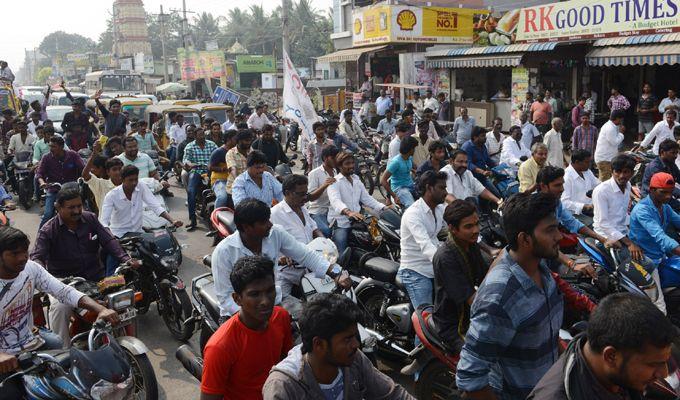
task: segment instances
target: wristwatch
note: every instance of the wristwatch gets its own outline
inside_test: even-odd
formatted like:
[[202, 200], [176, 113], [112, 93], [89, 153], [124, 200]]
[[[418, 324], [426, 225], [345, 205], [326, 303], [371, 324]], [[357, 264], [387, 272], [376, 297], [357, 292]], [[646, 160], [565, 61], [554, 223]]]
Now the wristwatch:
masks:
[[342, 267], [339, 265], [337, 264], [336, 263], [328, 274], [332, 279], [336, 279], [342, 272]]

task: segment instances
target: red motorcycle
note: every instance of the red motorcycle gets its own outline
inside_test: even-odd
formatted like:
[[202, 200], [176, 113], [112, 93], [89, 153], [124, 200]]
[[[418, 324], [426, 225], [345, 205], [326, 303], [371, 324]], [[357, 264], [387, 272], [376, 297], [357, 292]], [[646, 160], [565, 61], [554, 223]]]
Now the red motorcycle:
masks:
[[213, 246], [216, 246], [221, 240], [234, 233], [237, 229], [234, 220], [234, 212], [232, 209], [225, 207], [221, 207], [213, 210], [210, 216], [210, 221], [213, 229], [205, 235], [213, 238]]

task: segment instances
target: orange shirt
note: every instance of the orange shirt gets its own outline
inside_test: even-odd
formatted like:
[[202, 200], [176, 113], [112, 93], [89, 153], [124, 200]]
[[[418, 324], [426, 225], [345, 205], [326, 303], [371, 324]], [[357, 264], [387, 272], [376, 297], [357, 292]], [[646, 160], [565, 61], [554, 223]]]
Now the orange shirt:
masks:
[[549, 103], [545, 101], [541, 102], [535, 101], [537, 102], [532, 103], [530, 111], [533, 113], [533, 122], [537, 125], [546, 125], [550, 124], [549, 118], [549, 114], [553, 112], [551, 107]]
[[222, 395], [224, 399], [233, 400], [242, 400], [262, 399], [262, 388], [268, 376], [270, 369], [285, 357], [292, 346], [291, 318], [287, 311], [281, 307], [275, 306], [267, 328], [263, 331], [255, 331], [248, 328], [241, 322], [238, 313], [233, 316], [219, 328], [206, 344], [204, 351], [204, 366], [201, 387], [203, 393], [215, 395]]

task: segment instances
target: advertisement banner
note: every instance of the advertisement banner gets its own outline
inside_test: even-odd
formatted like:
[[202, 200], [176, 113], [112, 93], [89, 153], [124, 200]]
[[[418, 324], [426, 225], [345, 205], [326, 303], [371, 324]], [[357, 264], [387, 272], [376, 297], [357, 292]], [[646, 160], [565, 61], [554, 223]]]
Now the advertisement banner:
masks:
[[358, 46], [393, 42], [408, 43], [422, 43], [471, 44], [473, 33], [473, 15], [489, 13], [487, 11], [458, 8], [430, 7], [415, 7], [403, 5], [380, 5], [354, 9], [353, 14], [353, 45]]
[[276, 61], [274, 56], [265, 56], [243, 55], [236, 56], [236, 68], [239, 74], [242, 73], [276, 73]]
[[511, 75], [511, 120], [513, 125], [519, 124], [519, 120], [521, 107], [526, 98], [526, 94], [529, 90], [529, 73], [527, 68], [513, 68]]
[[315, 137], [312, 128], [313, 123], [319, 121], [320, 117], [317, 114], [306, 90], [292, 62], [285, 51], [283, 52], [284, 72], [283, 107], [284, 115], [292, 120], [297, 122], [303, 134], [311, 141]]
[[573, 0], [565, 2], [553, 3], [522, 9], [518, 19], [517, 42], [531, 42], [569, 40], [675, 32], [680, 30], [680, 1], [676, 0], [655, 1], [641, 0], [626, 1], [618, 0], [603, 0], [595, 2], [587, 0]]
[[521, 9], [515, 9], [502, 14], [478, 14], [473, 16], [473, 42], [474, 46], [501, 46], [515, 43], [516, 39], [516, 33]]
[[177, 48], [177, 55], [180, 67], [182, 80], [189, 81], [208, 78], [219, 78], [225, 74], [224, 55], [222, 51], [205, 51], [187, 50], [183, 48]]

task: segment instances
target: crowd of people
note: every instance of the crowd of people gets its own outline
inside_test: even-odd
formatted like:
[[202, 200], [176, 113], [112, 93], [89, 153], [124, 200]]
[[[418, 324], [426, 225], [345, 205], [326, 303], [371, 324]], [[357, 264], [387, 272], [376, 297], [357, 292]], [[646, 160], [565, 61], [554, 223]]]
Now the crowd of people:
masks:
[[[635, 260], [647, 256], [653, 261], [648, 272], [661, 288], [659, 271], [668, 258], [680, 257], [680, 244], [667, 227], [680, 228], [680, 215], [674, 210], [680, 173], [675, 163], [680, 147], [673, 136], [678, 106], [651, 101], [640, 110], [663, 109], [665, 119], [650, 128], [640, 146], [652, 145], [657, 158], [645, 169], [639, 201], [631, 208], [631, 180], [637, 161], [620, 151], [624, 131], [622, 110], [628, 102], [612, 92], [610, 119], [599, 129], [591, 124], [585, 98], [574, 109], [580, 123], [574, 130], [571, 152], [563, 152], [561, 118], [553, 118], [549, 94], [527, 98], [527, 110], [505, 136], [500, 117], [488, 129], [478, 126], [464, 107], [448, 133], [436, 122], [446, 97], [435, 99], [429, 91], [425, 99], [415, 99], [397, 119], [384, 92], [376, 102], [377, 131], [389, 145], [377, 152], [385, 157], [385, 172], [378, 180], [387, 195], [383, 200], [371, 196], [358, 174], [357, 153], [365, 151], [357, 144], [366, 134], [350, 108], [325, 122], [313, 123], [314, 137], [304, 139], [300, 151], [306, 161], [301, 173], [277, 178], [276, 167], [290, 162], [286, 144], [279, 142], [265, 106], [258, 105], [249, 117], [229, 112], [226, 123], [185, 124], [181, 115], [172, 115], [168, 148], [159, 148], [158, 131], [149, 131], [145, 121], [129, 121], [114, 98], [106, 108], [95, 94], [103, 124], [102, 134], [81, 141], [79, 133], [89, 131], [94, 115], [75, 100], [63, 136], [57, 135], [37, 102], [27, 118], [5, 114], [2, 135], [8, 168], [15, 153], [32, 150], [36, 197], [44, 190], [44, 209], [34, 245], [29, 251], [28, 236], [15, 228], [0, 227], [0, 307], [4, 313], [0, 346], [0, 373], [7, 374], [17, 368], [16, 355], [32, 340], [30, 300], [34, 287], [53, 296], [50, 315], [51, 332], [39, 330], [46, 348], [68, 343], [68, 320], [76, 304], [115, 322], [115, 314], [54, 279], [77, 275], [95, 281], [113, 274], [118, 264], [139, 265], [120, 246], [118, 239], [141, 232], [144, 207], [177, 228], [185, 225], [161, 204], [143, 181], [148, 178], [168, 187], [159, 170], [179, 164], [187, 197], [188, 231], [197, 229], [196, 204], [198, 186], [208, 174], [216, 206], [232, 208], [237, 231], [220, 242], [212, 253], [212, 269], [222, 325], [206, 344], [201, 399], [334, 399], [351, 398], [410, 399], [408, 392], [374, 367], [360, 349], [358, 326], [365, 318], [359, 306], [340, 294], [318, 295], [303, 304], [292, 292], [308, 270], [347, 289], [353, 282], [345, 271], [305, 246], [318, 236], [332, 239], [340, 254], [347, 248], [353, 220], [363, 220], [365, 209], [378, 214], [387, 207], [403, 210], [398, 278], [405, 288], [414, 310], [433, 303], [432, 325], [451, 354], [461, 354], [455, 378], [458, 389], [474, 399], [584, 399], [639, 398], [647, 384], [667, 374], [666, 366], [676, 331], [667, 318], [663, 295], [654, 301], [624, 294], [606, 297], [592, 314], [587, 332], [575, 338], [560, 357], [558, 334], [563, 320], [564, 298], [555, 274], [562, 267], [597, 278], [593, 265], [560, 252], [561, 230], [591, 238], [608, 247], [626, 248]], [[488, 210], [500, 208], [507, 248], [495, 249], [480, 240], [480, 219]], [[502, 164], [517, 172], [518, 193], [508, 197], [495, 183], [494, 168]], [[82, 178], [94, 196], [94, 208], [85, 210], [77, 179]], [[301, 344], [295, 346], [291, 332], [291, 319], [299, 323]], [[166, 161], [156, 165], [146, 150], [160, 151]], [[75, 150], [92, 148], [86, 161]], [[21, 334], [12, 340], [5, 332], [13, 329]], [[448, 233], [445, 243], [438, 239], [442, 230]], [[11, 205], [6, 189], [0, 199]]]

